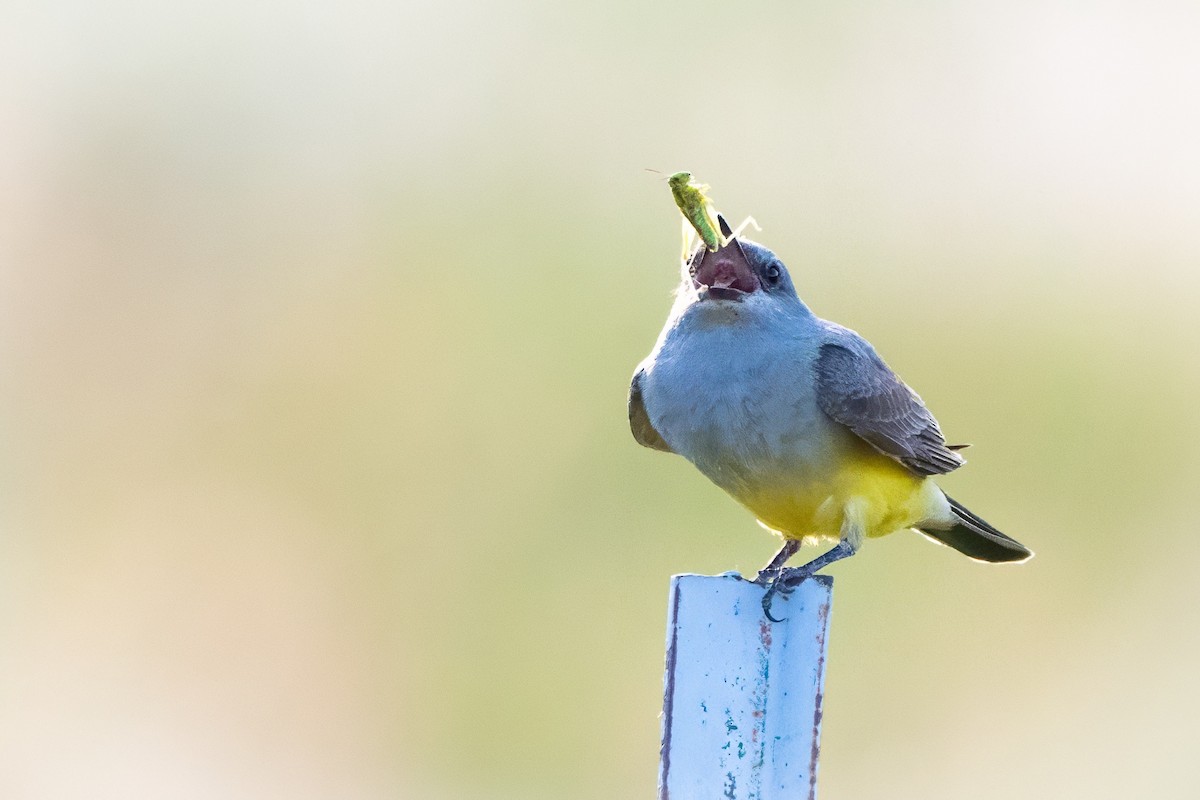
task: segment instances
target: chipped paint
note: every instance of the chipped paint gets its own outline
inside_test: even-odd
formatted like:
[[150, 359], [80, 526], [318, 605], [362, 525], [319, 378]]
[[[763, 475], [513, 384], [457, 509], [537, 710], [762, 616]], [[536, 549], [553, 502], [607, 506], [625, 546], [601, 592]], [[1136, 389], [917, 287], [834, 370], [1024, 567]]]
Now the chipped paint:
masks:
[[831, 604], [827, 601], [818, 605], [818, 619], [816, 648], [819, 655], [816, 669], [817, 677], [817, 691], [815, 696], [809, 767], [809, 800], [815, 800], [818, 764], [820, 751], [820, 730], [823, 717], [823, 697], [824, 671], [827, 651], [826, 642]]
[[[668, 644], [666, 656], [666, 666], [664, 680], [664, 700], [662, 716], [662, 735], [660, 751], [659, 800], [670, 800], [669, 777], [671, 764], [673, 708], [674, 704], [678, 630], [678, 624], [670, 624], [668, 628]], [[677, 621], [680, 601], [680, 582], [673, 579], [669, 617], [672, 622]]]

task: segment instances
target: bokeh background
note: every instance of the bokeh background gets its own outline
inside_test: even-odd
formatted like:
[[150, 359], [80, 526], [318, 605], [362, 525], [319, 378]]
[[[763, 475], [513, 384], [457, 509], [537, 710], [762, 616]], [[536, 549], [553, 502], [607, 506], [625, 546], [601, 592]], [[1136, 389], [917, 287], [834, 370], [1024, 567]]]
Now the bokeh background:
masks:
[[969, 467], [943, 481], [950, 493], [1039, 552], [1025, 567], [980, 566], [912, 535], [880, 540], [837, 567], [821, 773], [822, 798], [1195, 798], [1200, 790], [1200, 633], [1195, 501], [1200, 474], [1197, 355], [1200, 302], [1200, 9], [1194, 2], [821, 2], [724, 4], [411, 2], [168, 3], [9, 0], [0, 11], [0, 788], [3, 798], [634, 798], [655, 792], [667, 580], [672, 573], [756, 569], [775, 547], [750, 517], [680, 460], [636, 447], [624, 421], [627, 378], [657, 336], [676, 280], [680, 225], [664, 182], [643, 168], [694, 170], [732, 219], [753, 213], [813, 309], [862, 332], [928, 401], [952, 439], [973, 441]]

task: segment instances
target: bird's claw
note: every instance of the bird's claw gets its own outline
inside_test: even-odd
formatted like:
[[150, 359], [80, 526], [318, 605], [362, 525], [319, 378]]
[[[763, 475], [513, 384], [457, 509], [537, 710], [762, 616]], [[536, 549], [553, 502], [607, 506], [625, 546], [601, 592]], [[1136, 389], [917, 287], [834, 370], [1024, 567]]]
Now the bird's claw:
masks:
[[776, 618], [771, 615], [771, 605], [775, 595], [780, 594], [786, 597], [793, 593], [798, 586], [813, 573], [809, 570], [801, 566], [800, 568], [782, 568], [778, 570], [762, 570], [754, 582], [759, 583], [764, 579], [764, 573], [773, 572], [776, 576], [765, 584], [767, 588], [762, 600], [762, 605], [765, 616], [772, 622], [782, 622], [785, 618]]

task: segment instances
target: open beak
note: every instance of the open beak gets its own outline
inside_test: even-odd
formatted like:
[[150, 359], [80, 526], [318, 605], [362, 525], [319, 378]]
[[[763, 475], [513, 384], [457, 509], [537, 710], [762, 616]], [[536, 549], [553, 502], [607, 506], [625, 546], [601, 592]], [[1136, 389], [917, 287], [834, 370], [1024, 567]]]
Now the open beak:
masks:
[[[693, 285], [703, 299], [740, 300], [745, 296], [761, 289], [762, 285], [745, 256], [737, 239], [731, 239], [727, 245], [712, 253], [702, 246], [693, 257], [690, 268]], [[729, 236], [728, 224], [720, 217], [722, 232]]]

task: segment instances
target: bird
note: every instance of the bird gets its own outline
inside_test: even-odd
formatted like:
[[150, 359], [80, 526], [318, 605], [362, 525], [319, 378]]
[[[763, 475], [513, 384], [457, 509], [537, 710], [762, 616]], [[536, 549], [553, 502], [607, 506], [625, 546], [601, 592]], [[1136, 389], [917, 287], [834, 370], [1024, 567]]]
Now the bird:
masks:
[[[963, 466], [962, 445], [950, 445], [921, 397], [898, 377], [867, 340], [849, 328], [818, 317], [799, 296], [787, 266], [767, 247], [738, 235], [714, 251], [700, 243], [681, 263], [681, 279], [669, 316], [650, 354], [636, 367], [628, 392], [628, 417], [634, 440], [645, 447], [681, 456], [783, 539], [783, 546], [754, 580], [767, 587], [761, 605], [770, 620], [772, 597], [789, 593], [820, 569], [857, 553], [865, 540], [912, 529], [979, 562], [1026, 562], [1034, 553], [966, 508], [939, 488], [934, 479]], [[802, 546], [833, 542], [833, 547], [800, 567], [785, 566]], [[723, 216], [717, 217], [724, 237], [733, 235]]]

